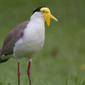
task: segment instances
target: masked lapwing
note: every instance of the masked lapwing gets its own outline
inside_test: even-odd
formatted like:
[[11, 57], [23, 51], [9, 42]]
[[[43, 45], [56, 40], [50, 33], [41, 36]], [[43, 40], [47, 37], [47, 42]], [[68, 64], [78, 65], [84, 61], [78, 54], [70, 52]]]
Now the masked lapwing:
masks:
[[29, 84], [31, 85], [30, 73], [31, 59], [34, 55], [35, 54], [43, 47], [45, 38], [45, 20], [48, 26], [50, 26], [50, 19], [55, 19], [53, 20], [58, 21], [57, 18], [54, 17], [51, 13], [50, 9], [46, 7], [42, 6], [44, 7], [40, 7], [33, 11], [32, 16], [31, 16], [29, 21], [25, 21], [22, 23], [18, 25], [10, 32], [8, 34], [5, 40], [4, 41], [2, 48], [0, 50], [0, 63], [7, 61], [10, 57], [6, 57], [12, 55], [13, 55], [13, 58], [14, 56], [17, 60], [18, 64], [18, 72], [17, 70], [18, 74], [17, 72], [18, 76], [18, 85], [20, 85], [20, 61], [19, 62], [20, 58], [26, 57], [25, 58], [29, 60], [28, 65], [27, 73], [29, 80]]

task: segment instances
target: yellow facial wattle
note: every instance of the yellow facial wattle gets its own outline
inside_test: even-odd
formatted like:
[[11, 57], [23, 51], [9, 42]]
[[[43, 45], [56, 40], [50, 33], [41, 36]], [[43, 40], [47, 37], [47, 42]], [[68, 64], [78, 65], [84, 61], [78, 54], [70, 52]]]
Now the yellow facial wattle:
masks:
[[45, 8], [41, 8], [41, 10], [40, 10], [43, 15], [44, 18], [48, 26], [50, 26], [50, 20], [51, 18], [55, 20], [56, 21], [58, 21], [58, 19], [54, 17], [51, 13], [49, 8], [43, 7]]
[[45, 20], [48, 26], [50, 26], [50, 18], [51, 18], [49, 14], [43, 14]]

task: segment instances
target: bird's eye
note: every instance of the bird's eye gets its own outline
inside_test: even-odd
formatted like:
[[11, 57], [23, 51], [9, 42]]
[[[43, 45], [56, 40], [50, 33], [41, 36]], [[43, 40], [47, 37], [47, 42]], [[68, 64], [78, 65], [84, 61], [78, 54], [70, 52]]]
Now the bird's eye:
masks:
[[44, 9], [42, 12], [45, 13]]
[[48, 11], [45, 12], [48, 13]]

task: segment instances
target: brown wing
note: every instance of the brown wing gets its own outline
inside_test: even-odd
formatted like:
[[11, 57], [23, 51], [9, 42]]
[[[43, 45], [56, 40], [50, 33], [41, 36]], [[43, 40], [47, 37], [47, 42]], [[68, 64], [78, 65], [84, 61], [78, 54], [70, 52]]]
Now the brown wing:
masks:
[[10, 32], [9, 31], [8, 35], [5, 40], [3, 46], [1, 50], [1, 55], [11, 55], [13, 52], [13, 48], [16, 42], [19, 38], [23, 36], [24, 29], [25, 29], [28, 23], [28, 21], [26, 21], [20, 24]]

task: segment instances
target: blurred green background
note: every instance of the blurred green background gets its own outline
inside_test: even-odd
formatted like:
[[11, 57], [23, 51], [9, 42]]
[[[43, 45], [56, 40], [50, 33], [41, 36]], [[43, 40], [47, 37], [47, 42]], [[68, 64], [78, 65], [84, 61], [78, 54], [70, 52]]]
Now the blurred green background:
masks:
[[[18, 24], [24, 21], [29, 19], [34, 9], [35, 10], [37, 7], [42, 6], [46, 6], [50, 8], [53, 15], [59, 19], [59, 22], [57, 23], [52, 20], [50, 28], [49, 29], [46, 25], [46, 38], [44, 48], [39, 52], [35, 58], [34, 56], [32, 63], [31, 72], [32, 84], [35, 85], [85, 85], [85, 66], [82, 64], [85, 64], [85, 0], [0, 0], [0, 47], [1, 47], [4, 40], [4, 39], [10, 30], [11, 30]], [[1, 82], [5, 85], [10, 82], [11, 84], [12, 85], [17, 85], [17, 62], [15, 59], [11, 59], [7, 62], [2, 64], [0, 64], [0, 82]], [[27, 60], [23, 59], [21, 61], [21, 85], [28, 85], [28, 79], [26, 74], [27, 64]]]

